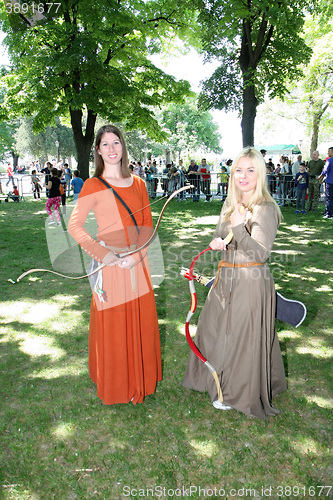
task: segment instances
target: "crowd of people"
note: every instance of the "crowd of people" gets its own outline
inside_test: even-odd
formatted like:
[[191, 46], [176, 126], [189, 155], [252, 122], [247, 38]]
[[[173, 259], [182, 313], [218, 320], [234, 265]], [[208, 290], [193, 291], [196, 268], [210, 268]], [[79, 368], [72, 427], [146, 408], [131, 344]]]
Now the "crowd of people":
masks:
[[[156, 161], [148, 161], [144, 166], [140, 161], [136, 162], [134, 161], [130, 162], [129, 167], [131, 173], [140, 177], [145, 180], [148, 193], [151, 198], [156, 198], [157, 191], [161, 191], [164, 196], [168, 197], [175, 191], [190, 183], [193, 186], [189, 192], [190, 197], [185, 199], [185, 192], [179, 194], [178, 201], [182, 201], [186, 199], [191, 199], [195, 202], [200, 201], [200, 195], [203, 194], [205, 198], [205, 202], [211, 201], [213, 195], [212, 186], [212, 176], [213, 170], [212, 166], [208, 164], [206, 158], [202, 158], [201, 162], [199, 166], [193, 158], [187, 167], [183, 164], [183, 160], [179, 160], [178, 165], [173, 162], [158, 166]], [[216, 177], [218, 182], [218, 191], [215, 196], [222, 196], [223, 201], [227, 194], [228, 177], [233, 160], [228, 160], [225, 165], [221, 162], [220, 166], [221, 168]]]
[[[320, 159], [318, 150], [312, 152], [312, 157], [309, 161], [303, 162], [301, 153], [298, 155], [296, 161], [292, 162], [288, 157], [282, 156], [280, 162], [275, 166], [270, 158], [266, 165], [267, 180], [270, 193], [277, 196], [279, 206], [284, 206], [286, 202], [294, 202], [296, 205], [295, 215], [304, 214], [311, 211], [316, 212], [318, 208], [321, 192], [325, 192], [325, 209], [324, 218], [333, 218], [333, 196], [332, 192], [333, 186], [333, 147], [329, 147], [326, 160]], [[265, 157], [266, 151], [261, 149], [262, 156]]]
[[[277, 202], [279, 206], [292, 205], [296, 207], [295, 214], [305, 214], [310, 211], [317, 211], [321, 193], [325, 193], [325, 197], [330, 199], [330, 191], [332, 183], [329, 165], [331, 161], [330, 148], [328, 152], [328, 158], [324, 160], [320, 159], [318, 151], [314, 151], [310, 160], [306, 162], [302, 161], [302, 154], [298, 155], [294, 162], [286, 156], [280, 156], [279, 162], [275, 165], [270, 157], [266, 162], [266, 150], [260, 151], [265, 160], [267, 184], [270, 193]], [[177, 165], [173, 162], [158, 166], [156, 161], [148, 161], [144, 164], [134, 161], [130, 162], [130, 171], [145, 180], [148, 193], [151, 198], [156, 198], [157, 191], [162, 192], [164, 196], [169, 196], [176, 190], [188, 184], [193, 186], [187, 193], [181, 192], [178, 196], [178, 201], [189, 200], [196, 202], [200, 200], [201, 194], [207, 203], [214, 197], [221, 196], [221, 202], [227, 198], [230, 170], [233, 163], [231, 159], [220, 163], [218, 171], [212, 166], [208, 164], [206, 159], [203, 157], [199, 165], [193, 158], [187, 166], [183, 165], [183, 161], [179, 160]], [[329, 208], [330, 200], [325, 212], [325, 218], [330, 218], [333, 210]], [[327, 174], [325, 168], [329, 168]]]
[[[266, 164], [266, 173], [268, 190], [280, 207], [287, 204], [296, 206], [295, 214], [305, 214], [310, 211], [317, 211], [321, 193], [325, 193], [326, 205], [324, 218], [332, 218], [333, 214], [331, 190], [333, 183], [331, 147], [326, 160], [320, 159], [318, 151], [313, 151], [311, 159], [306, 162], [302, 161], [302, 154], [298, 155], [296, 160], [292, 161], [286, 156], [281, 156], [276, 166], [270, 157], [266, 162], [266, 150], [260, 150]], [[227, 198], [230, 172], [233, 163], [231, 159], [220, 163], [218, 170], [207, 162], [206, 158], [202, 158], [199, 165], [193, 158], [186, 167], [182, 161], [166, 163], [149, 160], [144, 163], [140, 161], [131, 161], [128, 168], [132, 174], [141, 178], [145, 181], [149, 197], [153, 199], [157, 197], [157, 192], [162, 192], [164, 196], [168, 197], [176, 190], [190, 183], [193, 187], [188, 191], [179, 193], [177, 201], [192, 200], [197, 203], [203, 194], [205, 203], [211, 201], [213, 196], [221, 196], [222, 203]], [[45, 187], [47, 197], [49, 198], [49, 191], [48, 184], [51, 178], [51, 168], [57, 168], [60, 181], [64, 189], [64, 194], [60, 195], [64, 215], [66, 211], [66, 199], [70, 194], [70, 190], [73, 189], [74, 204], [76, 202], [83, 183], [79, 171], [72, 171], [67, 163], [54, 161], [45, 163], [44, 169], [40, 167], [38, 162], [32, 162], [30, 166], [31, 183], [34, 199], [40, 199], [42, 191]], [[6, 185], [12, 184], [14, 190], [19, 191], [14, 181], [12, 167], [8, 163], [7, 172], [8, 179]], [[20, 195], [10, 191], [8, 195], [20, 198]], [[44, 184], [40, 175], [44, 173]], [[0, 193], [2, 189], [0, 182]]]

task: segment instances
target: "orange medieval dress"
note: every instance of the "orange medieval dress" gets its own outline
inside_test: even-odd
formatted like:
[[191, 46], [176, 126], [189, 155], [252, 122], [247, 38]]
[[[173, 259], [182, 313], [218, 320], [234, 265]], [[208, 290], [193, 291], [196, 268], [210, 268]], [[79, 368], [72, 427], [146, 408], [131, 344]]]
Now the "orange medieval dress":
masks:
[[[103, 267], [103, 301], [94, 290], [91, 303], [89, 337], [89, 372], [91, 380], [97, 385], [97, 394], [104, 404], [129, 403], [141, 403], [146, 395], [154, 393], [157, 383], [161, 378], [161, 364], [160, 341], [156, 306], [147, 257], [144, 250], [133, 255], [136, 265], [130, 270], [121, 268], [117, 265]], [[113, 187], [123, 201], [122, 203], [108, 187], [95, 177], [86, 180], [69, 221], [68, 230], [84, 251], [100, 263], [110, 249], [120, 253], [141, 247], [149, 238], [152, 233], [152, 220], [146, 186], [141, 178], [134, 175], [132, 185], [128, 187]], [[93, 238], [84, 227], [91, 210], [97, 222], [97, 239]]]

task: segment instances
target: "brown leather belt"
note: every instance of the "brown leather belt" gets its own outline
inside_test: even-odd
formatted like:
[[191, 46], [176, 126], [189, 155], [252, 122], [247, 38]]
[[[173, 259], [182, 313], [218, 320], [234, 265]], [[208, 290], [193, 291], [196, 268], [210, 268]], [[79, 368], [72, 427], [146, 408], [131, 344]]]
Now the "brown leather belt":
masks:
[[260, 266], [265, 264], [263, 263], [253, 262], [243, 263], [239, 263], [237, 264], [225, 261], [226, 260], [221, 260], [218, 265], [218, 270], [217, 274], [216, 279], [212, 287], [213, 288], [215, 287], [217, 283], [219, 278], [220, 270], [222, 267], [235, 268], [242, 268]]
[[252, 262], [244, 263], [240, 263], [236, 264], [222, 260], [221, 260], [218, 265], [218, 269], [220, 269], [222, 267], [238, 268], [247, 267], [251, 267], [263, 265], [265, 263]]

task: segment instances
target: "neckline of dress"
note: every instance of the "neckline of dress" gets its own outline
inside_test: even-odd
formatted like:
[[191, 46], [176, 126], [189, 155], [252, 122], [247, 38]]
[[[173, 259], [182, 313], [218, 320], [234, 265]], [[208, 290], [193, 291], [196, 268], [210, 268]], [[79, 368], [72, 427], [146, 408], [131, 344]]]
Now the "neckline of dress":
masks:
[[134, 180], [134, 178], [131, 174], [132, 181], [130, 185], [128, 186], [120, 186], [116, 184], [110, 182], [106, 177], [102, 176], [100, 177], [102, 178], [111, 186], [115, 188], [118, 188], [125, 189], [133, 186]]

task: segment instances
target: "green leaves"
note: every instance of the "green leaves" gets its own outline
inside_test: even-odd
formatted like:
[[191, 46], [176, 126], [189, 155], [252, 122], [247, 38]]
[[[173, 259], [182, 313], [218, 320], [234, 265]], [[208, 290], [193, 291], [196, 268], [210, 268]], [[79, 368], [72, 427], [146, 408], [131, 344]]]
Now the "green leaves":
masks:
[[[13, 70], [3, 80], [9, 89], [2, 107], [12, 115], [23, 114], [34, 117], [34, 131], [43, 130], [57, 116], [68, 115], [69, 111], [85, 110], [92, 121], [99, 115], [110, 121], [125, 121], [131, 127], [139, 127], [156, 136], [161, 132], [151, 109], [170, 102], [181, 102], [190, 91], [189, 83], [177, 80], [156, 68], [148, 59], [149, 52], [160, 51], [164, 40], [179, 35], [188, 41], [193, 31], [190, 26], [186, 36], [183, 28], [194, 20], [194, 7], [186, 0], [181, 10], [176, 1], [163, 2], [158, 0], [122, 2], [110, 1], [74, 0], [69, 2], [62, 2], [57, 16], [43, 18], [31, 27], [20, 18], [17, 25], [3, 21], [3, 27], [8, 33], [7, 42]], [[76, 120], [73, 130], [77, 142], [82, 137], [84, 128], [93, 128], [94, 123], [79, 126]], [[86, 150], [92, 145], [87, 143], [81, 147]]]
[[209, 79], [204, 82], [202, 94], [199, 101], [204, 110], [210, 107], [227, 110], [242, 109], [243, 119], [243, 144], [253, 144], [253, 131], [257, 105], [266, 97], [283, 96], [286, 91], [288, 81], [301, 75], [301, 64], [309, 60], [311, 51], [300, 36], [304, 22], [305, 11], [309, 4], [308, 0], [282, 0], [277, 3], [270, 0], [256, 0], [246, 3], [240, 0], [235, 0], [230, 2], [203, 0], [199, 3], [200, 8], [199, 19], [203, 47], [208, 59], [217, 58], [221, 66]]

